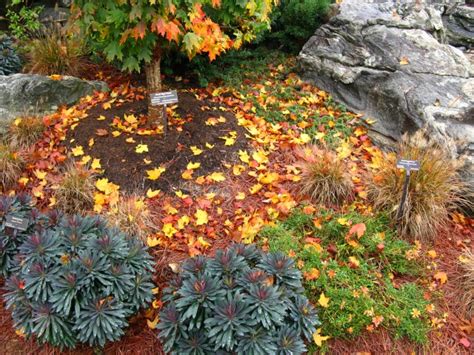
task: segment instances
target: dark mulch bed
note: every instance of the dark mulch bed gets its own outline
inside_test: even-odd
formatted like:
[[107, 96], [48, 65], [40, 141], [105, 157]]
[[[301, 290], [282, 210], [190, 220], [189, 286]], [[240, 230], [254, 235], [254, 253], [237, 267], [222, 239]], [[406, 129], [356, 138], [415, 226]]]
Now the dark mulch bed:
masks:
[[[165, 192], [169, 192], [179, 189], [186, 193], [192, 192], [186, 188], [197, 184], [192, 180], [184, 180], [181, 176], [189, 162], [200, 163], [200, 168], [194, 171], [193, 179], [220, 170], [223, 162], [233, 160], [237, 151], [246, 148], [245, 129], [237, 124], [237, 120], [232, 112], [222, 110], [213, 103], [205, 100], [198, 100], [191, 92], [179, 91], [179, 104], [175, 111], [185, 123], [171, 119], [167, 135], [162, 134], [147, 136], [127, 133], [123, 133], [118, 137], [112, 137], [112, 131], [116, 130], [111, 124], [114, 118], [118, 117], [123, 120], [124, 114], [133, 114], [137, 117], [146, 115], [147, 109], [147, 104], [146, 100], [127, 102], [120, 104], [114, 103], [110, 109], [105, 110], [101, 104], [94, 107], [88, 112], [88, 117], [80, 121], [79, 125], [73, 130], [69, 131], [66, 143], [71, 148], [79, 145], [83, 147], [85, 154], [95, 158], [99, 158], [106, 177], [111, 181], [121, 186], [121, 190], [132, 192], [150, 188], [154, 190], [160, 189]], [[146, 171], [162, 166], [167, 168], [158, 180], [152, 181], [148, 179]], [[237, 138], [234, 145], [226, 146], [220, 137], [227, 136], [233, 131], [237, 132]], [[225, 117], [226, 122], [210, 126], [204, 123], [211, 117], [219, 118], [221, 116]], [[136, 154], [135, 149], [138, 144], [147, 144], [149, 152], [141, 154]], [[191, 145], [203, 150], [203, 153], [197, 156], [190, 150]], [[107, 135], [97, 135], [97, 129], [107, 130]], [[95, 143], [92, 147], [88, 146], [90, 138], [94, 138]], [[127, 138], [133, 138], [135, 143], [126, 143]], [[107, 119], [99, 122], [97, 118], [102, 115]], [[212, 149], [206, 149], [206, 144], [215, 145]], [[144, 159], [152, 160], [150, 165], [145, 164]], [[146, 123], [141, 123], [140, 128], [146, 128]]]

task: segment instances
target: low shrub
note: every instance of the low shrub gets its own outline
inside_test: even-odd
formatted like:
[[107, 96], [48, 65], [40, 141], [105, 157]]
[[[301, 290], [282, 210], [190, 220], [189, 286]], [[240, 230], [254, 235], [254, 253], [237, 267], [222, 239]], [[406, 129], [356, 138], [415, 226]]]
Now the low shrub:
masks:
[[[281, 252], [294, 257], [303, 274], [303, 284], [309, 299], [321, 306], [318, 310], [322, 325], [321, 333], [332, 338], [353, 338], [365, 332], [375, 332], [380, 326], [388, 330], [395, 338], [406, 337], [410, 340], [419, 343], [426, 343], [431, 321], [433, 306], [424, 298], [427, 290], [425, 285], [406, 281], [421, 278], [424, 266], [415, 258], [420, 247], [396, 238], [396, 233], [387, 226], [388, 219], [384, 216], [367, 217], [354, 213], [341, 215], [326, 210], [316, 215], [306, 214], [301, 210], [297, 210], [289, 217], [290, 223], [280, 222], [274, 226], [265, 228], [259, 233], [270, 252]], [[307, 223], [308, 218], [313, 221], [312, 226]]]
[[398, 147], [398, 156], [404, 159], [417, 160], [420, 164], [420, 170], [411, 173], [407, 199], [403, 209], [403, 214], [398, 222], [396, 218], [398, 209], [401, 199], [405, 177], [405, 172], [396, 167], [398, 158], [395, 153], [380, 154], [374, 161], [372, 165], [372, 177], [369, 181], [368, 194], [376, 209], [382, 209], [387, 211], [392, 221], [397, 224], [400, 234], [404, 236], [422, 240], [433, 240], [439, 230], [447, 226], [451, 212], [464, 205], [468, 204], [467, 192], [468, 188], [460, 179], [459, 171], [462, 166], [461, 162], [451, 158], [449, 152], [434, 141], [428, 140], [425, 131], [421, 130], [412, 136], [404, 135]]
[[41, 28], [41, 24], [39, 20], [39, 16], [44, 7], [38, 6], [31, 7], [26, 5], [22, 5], [23, 0], [16, 0], [12, 2], [15, 6], [8, 6], [7, 8], [6, 17], [9, 23], [8, 29], [14, 37], [20, 40], [25, 40], [33, 32], [37, 31]]
[[55, 26], [56, 27], [46, 28], [38, 31], [34, 37], [28, 42], [27, 62], [25, 65], [25, 70], [31, 73], [46, 75], [64, 75], [79, 76], [84, 72], [85, 64], [85, 56], [86, 52], [84, 43], [81, 36], [68, 34], [65, 29]]
[[72, 214], [79, 213], [84, 213], [93, 209], [94, 203], [94, 197], [95, 187], [92, 172], [83, 166], [71, 163], [67, 167], [62, 178], [54, 192], [54, 196], [56, 200], [56, 206], [63, 212]]
[[319, 322], [316, 312], [302, 292], [301, 274], [294, 266], [293, 260], [280, 253], [264, 253], [252, 246], [235, 245], [226, 250], [219, 250], [213, 258], [200, 256], [190, 259], [183, 263], [180, 275], [164, 292], [165, 305], [160, 314], [160, 321], [157, 327], [166, 352], [177, 354], [189, 353], [200, 354], [215, 352], [227, 352], [243, 354], [303, 354], [306, 350], [304, 339], [311, 340]]
[[112, 206], [107, 216], [109, 223], [113, 226], [121, 230], [128, 235], [135, 236], [146, 242], [147, 236], [152, 232], [153, 226], [152, 218], [146, 204], [142, 198], [135, 195], [131, 195], [129, 196], [120, 196], [118, 203]]
[[308, 146], [296, 151], [296, 155], [297, 159], [296, 166], [301, 169], [301, 180], [298, 182], [299, 186], [298, 193], [303, 196], [309, 196], [314, 203], [326, 205], [340, 205], [347, 201], [352, 197], [354, 188], [351, 176], [348, 172], [348, 167], [344, 160], [340, 159], [336, 153], [324, 148], [320, 148], [314, 146]]
[[17, 73], [21, 71], [22, 67], [21, 60], [15, 49], [13, 45], [13, 41], [8, 37], [4, 35], [0, 35], [0, 75], [9, 75]]
[[118, 340], [124, 333], [124, 328], [128, 327], [128, 318], [153, 300], [152, 290], [153, 286], [150, 276], [153, 269], [152, 260], [141, 242], [128, 238], [118, 230], [108, 228], [103, 220], [96, 217], [83, 217], [75, 216], [63, 218], [57, 227], [43, 229], [27, 236], [19, 248], [18, 263], [13, 269], [12, 276], [6, 281], [6, 292], [4, 296], [7, 308], [11, 311], [15, 329], [28, 337], [33, 336], [40, 342], [62, 347], [74, 347], [79, 343], [103, 347], [106, 342]]
[[[0, 196], [0, 275], [8, 278], [14, 265], [14, 260], [15, 256], [18, 252], [18, 247], [23, 243], [26, 238], [39, 228], [50, 223], [46, 216], [41, 217], [40, 213], [33, 207], [31, 199], [27, 194], [21, 194], [16, 196]], [[8, 216], [12, 216], [18, 218], [27, 219], [28, 223], [24, 231], [13, 229], [6, 227], [6, 221]], [[51, 218], [52, 223], [57, 219]]]
[[461, 262], [461, 267], [463, 271], [463, 275], [462, 279], [464, 288], [463, 304], [464, 303], [468, 316], [470, 317], [474, 316], [474, 253], [470, 250], [466, 250], [460, 258]]
[[25, 117], [21, 117], [14, 121], [14, 124], [10, 127], [9, 138], [10, 142], [16, 147], [25, 149], [29, 147], [37, 141], [42, 135], [45, 129], [43, 121], [40, 117], [32, 116]]
[[281, 0], [279, 5], [271, 15], [272, 19], [271, 32], [266, 35], [265, 39], [275, 41], [283, 48], [293, 52], [298, 52], [319, 26], [323, 24], [329, 10], [332, 0]]
[[24, 161], [22, 157], [11, 144], [4, 144], [0, 143], [0, 186], [4, 191], [11, 187], [15, 183], [17, 182], [21, 175], [24, 164]]

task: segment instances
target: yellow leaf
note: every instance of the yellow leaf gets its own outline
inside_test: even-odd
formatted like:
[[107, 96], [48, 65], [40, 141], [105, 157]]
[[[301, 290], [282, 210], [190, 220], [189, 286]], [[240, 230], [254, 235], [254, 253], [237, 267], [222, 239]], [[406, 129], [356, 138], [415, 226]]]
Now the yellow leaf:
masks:
[[162, 243], [159, 239], [155, 238], [148, 237], [147, 239], [147, 243], [148, 247], [152, 248], [153, 247], [158, 246], [156, 245], [161, 245]]
[[134, 124], [138, 122], [137, 118], [132, 114], [133, 115], [129, 115], [125, 114], [124, 117], [125, 121], [129, 123], [130, 124]]
[[159, 167], [152, 170], [148, 170], [146, 171], [148, 175], [148, 179], [153, 181], [158, 179], [162, 174], [162, 173], [166, 171], [167, 170], [163, 167]]
[[86, 164], [91, 160], [91, 157], [88, 155], [84, 156], [83, 156], [81, 160], [81, 164], [85, 165]]
[[140, 144], [136, 146], [135, 152], [139, 154], [150, 151], [148, 150], [148, 146], [145, 144]]
[[328, 308], [329, 304], [330, 298], [326, 297], [323, 292], [320, 296], [318, 300], [318, 303], [324, 308]]
[[162, 230], [166, 237], [172, 237], [177, 231], [173, 226], [171, 223], [167, 223], [163, 226]]
[[190, 169], [186, 170], [181, 174], [183, 175], [181, 175], [183, 179], [187, 180], [191, 180], [193, 177], [193, 170], [188, 170]]
[[160, 191], [161, 190], [156, 190], [148, 189], [146, 193], [147, 198], [151, 199], [159, 195]]
[[133, 144], [136, 143], [135, 139], [132, 137], [130, 137], [125, 140], [127, 143]]
[[201, 209], [197, 209], [196, 214], [195, 212], [196, 224], [198, 226], [203, 225], [207, 223], [208, 223], [208, 213], [205, 211]]
[[113, 137], [117, 137], [121, 135], [121, 132], [119, 131], [113, 131], [112, 133]]
[[245, 199], [246, 195], [244, 192], [239, 192], [236, 196], [236, 200], [241, 200]]
[[94, 138], [90, 138], [88, 144], [89, 147], [92, 147], [95, 143], [95, 142]]
[[307, 134], [306, 133], [302, 133], [300, 136], [300, 141], [304, 144], [305, 144], [311, 141], [311, 137]]
[[145, 158], [143, 160], [146, 165], [148, 165], [152, 163], [152, 161]]
[[209, 175], [209, 178], [214, 181], [217, 182], [221, 182], [226, 180], [225, 176], [220, 172], [213, 172], [213, 173]]
[[206, 142], [206, 145], [205, 143], [206, 148], [210, 149], [214, 148], [215, 144], [211, 144]]
[[268, 158], [263, 150], [258, 150], [252, 154], [252, 158], [260, 164], [264, 164], [264, 163], [268, 162]]
[[318, 132], [315, 134], [315, 138], [319, 140], [320, 140], [325, 137], [325, 133], [323, 132]]
[[250, 160], [249, 154], [245, 151], [239, 150], [239, 152], [238, 153], [241, 161], [248, 164], [249, 162], [249, 158]]
[[35, 170], [34, 173], [36, 177], [40, 180], [44, 180], [47, 174], [47, 172], [40, 170]]
[[197, 169], [202, 165], [198, 162], [196, 163], [190, 162], [187, 165], [187, 169], [189, 170], [193, 170]]
[[106, 117], [102, 115], [101, 115], [96, 119], [99, 121], [107, 120], [106, 119]]
[[259, 176], [258, 181], [263, 184], [267, 184], [268, 185], [273, 183], [279, 180], [279, 174], [275, 172], [268, 172], [270, 173], [263, 174]]
[[318, 347], [320, 347], [322, 346], [322, 342], [327, 340], [331, 337], [329, 336], [325, 336], [321, 335], [321, 329], [318, 329], [313, 335], [313, 339], [315, 343]]
[[346, 226], [349, 226], [350, 225], [346, 218], [340, 218], [336, 221], [341, 225]]
[[440, 272], [442, 271], [438, 272], [434, 275], [434, 279], [439, 281], [441, 285], [446, 283], [448, 279], [447, 274], [444, 272]]
[[190, 222], [190, 218], [186, 215], [181, 216], [177, 222], [177, 226], [179, 230], [181, 230], [185, 228]]
[[203, 150], [200, 149], [195, 146], [191, 146], [190, 148], [192, 152], [195, 156], [202, 154]]
[[152, 294], [156, 295], [157, 294], [159, 293], [159, 287], [156, 287], [152, 289]]
[[92, 169], [97, 170], [101, 169], [100, 159], [95, 158], [92, 163], [91, 166]]
[[433, 259], [437, 257], [437, 254], [435, 250], [429, 250], [427, 253], [429, 257]]
[[402, 57], [400, 60], [400, 65], [408, 65], [409, 63], [409, 61], [407, 57]]
[[107, 102], [103, 104], [103, 109], [106, 110], [110, 109], [111, 107], [111, 103], [109, 102]]
[[211, 244], [209, 242], [205, 241], [203, 237], [201, 236], [199, 237], [198, 237], [197, 241], [202, 247], [207, 248], [211, 246]]
[[147, 324], [150, 329], [155, 329], [159, 321], [159, 316], [157, 315], [155, 319], [152, 321], [151, 321], [147, 319]]
[[99, 191], [103, 192], [107, 191], [109, 182], [107, 178], [102, 178], [104, 179], [99, 179], [96, 183], [96, 187]]
[[249, 190], [251, 194], [254, 194], [260, 191], [263, 187], [264, 186], [260, 184], [256, 184], [252, 186]]
[[233, 168], [233, 174], [237, 176], [240, 176], [241, 175], [244, 170], [245, 172], [245, 167], [242, 165], [234, 165]]
[[72, 148], [72, 152], [73, 156], [77, 157], [80, 156], [84, 155], [83, 147], [81, 146], [77, 146], [74, 148]]

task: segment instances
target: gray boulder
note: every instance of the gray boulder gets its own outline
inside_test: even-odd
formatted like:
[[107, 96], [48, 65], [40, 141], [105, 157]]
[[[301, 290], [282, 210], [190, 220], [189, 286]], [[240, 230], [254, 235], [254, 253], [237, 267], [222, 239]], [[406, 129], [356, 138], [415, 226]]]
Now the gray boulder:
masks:
[[96, 91], [107, 91], [108, 87], [104, 82], [96, 81], [87, 81], [72, 77], [65, 76], [60, 80], [54, 80], [49, 77], [45, 76], [30, 74], [16, 74], [8, 76], [0, 76], [0, 126], [8, 125], [10, 121], [18, 116], [29, 113], [38, 114], [53, 112], [63, 105], [71, 105], [77, 103], [79, 99]]
[[468, 48], [474, 48], [474, 6], [462, 5], [464, 6], [456, 6], [452, 9], [446, 12], [443, 16], [443, 21], [447, 31], [447, 38], [449, 43], [456, 46], [462, 46]]
[[426, 127], [433, 138], [450, 148], [453, 156], [466, 155], [467, 161], [465, 177], [474, 187], [474, 66], [460, 49], [441, 43], [446, 33], [441, 14], [437, 7], [422, 1], [396, 0], [345, 0], [340, 4], [339, 13], [313, 35], [299, 54], [298, 61], [303, 78], [326, 90], [350, 109], [376, 120], [375, 124], [369, 127], [374, 141], [384, 147], [390, 146], [398, 140], [403, 133]]

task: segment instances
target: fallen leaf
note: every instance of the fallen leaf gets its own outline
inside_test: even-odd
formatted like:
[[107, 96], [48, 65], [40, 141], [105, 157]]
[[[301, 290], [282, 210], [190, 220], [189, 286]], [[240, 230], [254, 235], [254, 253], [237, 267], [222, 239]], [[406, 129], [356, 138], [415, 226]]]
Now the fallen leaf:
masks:
[[323, 291], [320, 296], [318, 300], [318, 303], [324, 308], [328, 308], [328, 306], [330, 298], [326, 297]]
[[195, 212], [196, 224], [198, 226], [203, 225], [207, 223], [208, 223], [208, 213], [205, 211], [201, 209], [197, 209], [196, 214]]
[[327, 340], [331, 337], [327, 336], [325, 336], [321, 335], [321, 329], [317, 329], [317, 330], [313, 335], [313, 340], [318, 347], [320, 347], [322, 346], [322, 342]]
[[163, 167], [159, 167], [152, 170], [148, 170], [146, 171], [148, 175], [148, 179], [153, 181], [158, 179], [162, 174], [162, 173], [166, 171], [167, 170]]

